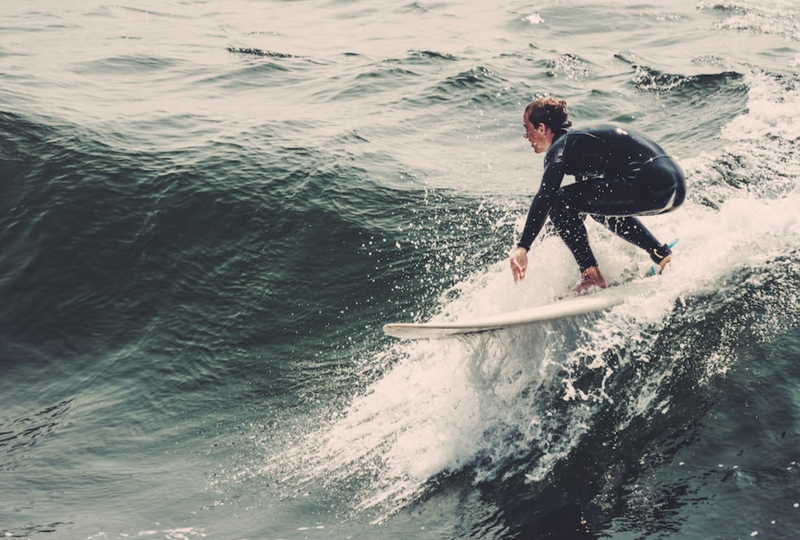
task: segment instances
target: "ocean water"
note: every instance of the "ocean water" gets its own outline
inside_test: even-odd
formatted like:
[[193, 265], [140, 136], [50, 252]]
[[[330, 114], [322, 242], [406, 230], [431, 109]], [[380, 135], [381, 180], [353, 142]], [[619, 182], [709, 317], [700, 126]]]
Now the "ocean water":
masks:
[[[97, 540], [131, 538], [250, 540], [361, 539], [797, 539], [800, 531], [800, 10], [795, 0], [674, 1], [669, 3], [575, 2], [463, 2], [320, 0], [203, 0], [122, 2], [27, 0], [0, 5], [0, 537]], [[506, 263], [543, 170], [523, 136], [522, 111], [528, 102], [547, 93], [565, 98], [575, 125], [608, 120], [633, 124], [663, 144], [688, 173], [688, 200], [678, 212], [644, 220], [663, 241], [680, 238], [670, 270], [653, 282], [652, 293], [602, 313], [460, 340], [409, 342], [382, 335], [384, 322], [463, 318], [543, 304], [575, 282], [579, 273], [566, 248], [552, 235], [536, 240], [526, 281], [515, 287]], [[645, 255], [590, 223], [590, 237], [605, 275], [614, 285], [635, 278], [649, 266]]]

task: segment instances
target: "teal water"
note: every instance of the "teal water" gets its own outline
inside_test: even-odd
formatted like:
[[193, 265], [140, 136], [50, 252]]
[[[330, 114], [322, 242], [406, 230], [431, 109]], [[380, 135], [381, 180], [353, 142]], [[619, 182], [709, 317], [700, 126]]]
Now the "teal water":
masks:
[[[36, 0], [0, 6], [0, 536], [19, 538], [313, 539], [318, 538], [648, 538], [795, 538], [800, 524], [799, 294], [800, 120], [800, 11], [791, 1], [675, 2], [667, 6], [606, 2], [401, 3], [304, 0], [114, 4]], [[654, 284], [653, 293], [601, 314], [462, 341], [402, 342], [382, 335], [382, 323], [491, 314], [544, 303], [575, 281], [578, 270], [560, 241], [544, 236], [533, 248], [528, 280], [515, 287], [506, 262], [541, 174], [541, 161], [523, 138], [521, 114], [529, 100], [548, 93], [567, 99], [575, 125], [610, 119], [636, 125], [664, 145], [686, 170], [690, 194], [682, 210], [646, 221], [659, 238], [680, 238], [673, 267]], [[590, 237], [607, 279], [619, 284], [647, 270], [646, 257], [596, 227]]]

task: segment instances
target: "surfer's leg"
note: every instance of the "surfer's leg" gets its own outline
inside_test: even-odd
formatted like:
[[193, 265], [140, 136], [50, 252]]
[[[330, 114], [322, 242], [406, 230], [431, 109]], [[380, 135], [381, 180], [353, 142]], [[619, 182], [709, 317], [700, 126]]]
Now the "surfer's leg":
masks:
[[551, 208], [549, 215], [553, 227], [570, 250], [579, 266], [581, 273], [580, 282], [572, 289], [572, 293], [583, 293], [595, 287], [604, 289], [608, 286], [600, 270], [589, 243], [584, 221], [586, 216], [574, 210], [570, 206], [565, 204], [561, 197], [557, 197], [555, 202]]
[[597, 262], [589, 244], [587, 231], [584, 222], [586, 216], [559, 200], [552, 206], [549, 216], [555, 230], [572, 253], [582, 272], [589, 268], [597, 266]]
[[667, 244], [660, 243], [642, 223], [639, 219], [631, 216], [623, 217], [607, 217], [599, 215], [592, 215], [592, 218], [603, 225], [618, 236], [647, 252], [652, 261], [660, 265], [665, 259], [671, 255], [671, 250]]
[[635, 215], [652, 215], [671, 211], [681, 205], [685, 197], [684, 177], [680, 168], [671, 158], [663, 157], [650, 162], [641, 169], [634, 178], [621, 177], [599, 178], [582, 181], [562, 189], [559, 198], [563, 205], [579, 212], [590, 214], [595, 219], [617, 235], [647, 252], [651, 259], [663, 269], [669, 261], [671, 254], [669, 246], [658, 241]]
[[556, 204], [551, 209], [549, 216], [553, 227], [570, 250], [579, 266], [581, 274], [579, 283], [572, 288], [572, 292], [578, 294], [584, 293], [595, 287], [603, 289], [607, 288], [607, 284], [598, 266], [597, 262], [589, 244], [588, 237], [584, 221], [586, 216], [574, 211], [567, 206]]

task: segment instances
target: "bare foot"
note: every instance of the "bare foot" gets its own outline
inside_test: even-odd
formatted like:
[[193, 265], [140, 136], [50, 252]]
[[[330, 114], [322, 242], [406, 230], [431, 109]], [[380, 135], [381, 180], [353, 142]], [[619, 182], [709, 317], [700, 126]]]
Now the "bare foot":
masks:
[[672, 255], [668, 255], [661, 260], [659, 264], [659, 273], [663, 272], [666, 266], [666, 265], [670, 263], [672, 259]]
[[576, 294], [584, 294], [594, 287], [606, 290], [607, 286], [605, 279], [597, 266], [594, 266], [587, 269], [581, 273], [581, 280], [577, 285], [572, 288], [572, 292]]

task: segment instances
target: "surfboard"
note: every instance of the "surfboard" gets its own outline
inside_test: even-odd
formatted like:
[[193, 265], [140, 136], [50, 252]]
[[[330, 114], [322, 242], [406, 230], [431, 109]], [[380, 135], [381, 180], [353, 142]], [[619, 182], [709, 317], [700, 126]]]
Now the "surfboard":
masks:
[[388, 335], [403, 339], [440, 339], [500, 330], [582, 315], [607, 309], [622, 304], [629, 296], [641, 294], [650, 288], [649, 283], [652, 279], [634, 281], [627, 284], [609, 288], [596, 293], [562, 300], [552, 303], [516, 311], [479, 318], [456, 321], [434, 321], [423, 323], [390, 323], [384, 325], [383, 330]]

